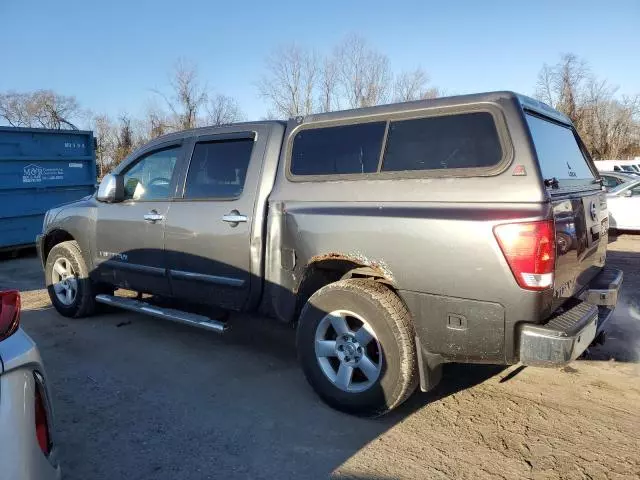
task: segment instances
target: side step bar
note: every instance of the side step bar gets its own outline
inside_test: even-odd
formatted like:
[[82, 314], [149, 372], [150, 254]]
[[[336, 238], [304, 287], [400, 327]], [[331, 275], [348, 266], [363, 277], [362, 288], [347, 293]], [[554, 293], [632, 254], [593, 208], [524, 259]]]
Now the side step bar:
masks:
[[97, 302], [152, 316], [177, 322], [213, 331], [219, 333], [224, 333], [227, 327], [225, 323], [219, 321], [205, 316], [168, 308], [151, 305], [145, 302], [130, 298], [113, 296], [104, 294], [100, 294], [95, 297]]

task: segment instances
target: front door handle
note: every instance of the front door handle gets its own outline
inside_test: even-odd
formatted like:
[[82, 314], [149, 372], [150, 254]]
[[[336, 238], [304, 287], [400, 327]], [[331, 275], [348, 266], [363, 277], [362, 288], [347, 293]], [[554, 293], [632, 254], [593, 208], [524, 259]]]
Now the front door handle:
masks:
[[144, 219], [149, 222], [154, 223], [158, 221], [164, 220], [164, 216], [160, 214], [155, 210], [151, 210], [150, 212], [144, 215]]
[[240, 223], [244, 223], [248, 220], [246, 215], [242, 215], [236, 210], [232, 210], [231, 212], [223, 216], [222, 219], [225, 222], [229, 223], [233, 227], [237, 226]]

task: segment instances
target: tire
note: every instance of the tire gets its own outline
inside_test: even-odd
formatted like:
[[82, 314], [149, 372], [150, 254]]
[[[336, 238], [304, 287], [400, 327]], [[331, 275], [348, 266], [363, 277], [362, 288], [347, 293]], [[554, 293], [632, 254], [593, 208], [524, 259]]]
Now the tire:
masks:
[[[54, 246], [48, 255], [45, 266], [45, 276], [47, 288], [52, 304], [60, 314], [66, 317], [79, 318], [93, 315], [96, 306], [94, 286], [89, 277], [89, 271], [77, 241], [65, 241]], [[75, 294], [67, 296], [68, 289], [75, 290]], [[65, 275], [60, 273], [61, 268], [66, 271]]]
[[[403, 302], [391, 289], [375, 281], [363, 279], [346, 279], [327, 285], [313, 294], [301, 312], [297, 333], [298, 357], [307, 380], [319, 396], [330, 406], [340, 411], [363, 416], [377, 416], [386, 413], [404, 402], [414, 391], [418, 383], [415, 336], [410, 314]], [[366, 330], [360, 331], [364, 324], [368, 324], [371, 339], [367, 341]], [[347, 334], [338, 334], [344, 327], [340, 319], [344, 320], [348, 328]]]

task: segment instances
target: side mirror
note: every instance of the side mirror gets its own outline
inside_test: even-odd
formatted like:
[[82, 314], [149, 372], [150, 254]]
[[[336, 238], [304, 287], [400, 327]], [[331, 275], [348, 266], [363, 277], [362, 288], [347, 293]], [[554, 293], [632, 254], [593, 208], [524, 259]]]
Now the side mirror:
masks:
[[624, 198], [625, 197], [632, 197], [633, 195], [633, 193], [631, 189], [627, 190], [623, 193]]
[[117, 203], [124, 200], [124, 177], [120, 175], [108, 174], [103, 179], [99, 186], [96, 198], [98, 201], [108, 203]]

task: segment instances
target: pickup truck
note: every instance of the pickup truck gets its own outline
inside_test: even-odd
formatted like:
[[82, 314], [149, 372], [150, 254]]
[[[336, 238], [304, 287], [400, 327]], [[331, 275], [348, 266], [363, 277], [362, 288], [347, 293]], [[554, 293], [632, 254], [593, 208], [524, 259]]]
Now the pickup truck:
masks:
[[[615, 307], [623, 273], [606, 267], [608, 220], [606, 198], [592, 160], [568, 118], [536, 100], [510, 92], [496, 92], [403, 103], [299, 117], [286, 122], [264, 121], [195, 129], [165, 135], [140, 148], [102, 180], [96, 195], [49, 211], [37, 241], [51, 300], [59, 313], [72, 318], [91, 315], [100, 302], [222, 333], [229, 323], [209, 313], [217, 309], [260, 312], [297, 326], [297, 353], [306, 378], [321, 398], [334, 408], [361, 415], [381, 415], [402, 403], [419, 385], [424, 392], [438, 384], [444, 362], [562, 366], [578, 357], [594, 342], [602, 339], [605, 326]], [[113, 295], [117, 287], [138, 292], [137, 298]]]

